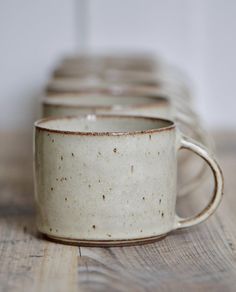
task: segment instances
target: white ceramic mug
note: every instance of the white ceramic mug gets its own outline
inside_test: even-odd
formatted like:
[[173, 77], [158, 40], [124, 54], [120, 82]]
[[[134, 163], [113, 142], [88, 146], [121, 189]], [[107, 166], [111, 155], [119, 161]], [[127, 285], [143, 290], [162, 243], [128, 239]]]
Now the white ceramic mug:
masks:
[[[215, 160], [204, 147], [184, 136], [177, 129], [173, 122], [163, 119], [128, 116], [87, 115], [78, 117], [62, 118], [48, 118], [35, 122], [35, 192], [37, 211], [37, 220], [38, 230], [50, 238], [67, 242], [76, 242], [81, 245], [110, 246], [152, 242], [174, 230], [195, 225], [205, 220], [215, 211], [221, 200], [223, 189], [223, 179], [221, 171]], [[178, 150], [183, 148], [189, 149], [204, 159], [212, 170], [215, 182], [213, 195], [208, 205], [198, 214], [189, 218], [180, 218], [175, 211], [176, 200], [177, 154]]]

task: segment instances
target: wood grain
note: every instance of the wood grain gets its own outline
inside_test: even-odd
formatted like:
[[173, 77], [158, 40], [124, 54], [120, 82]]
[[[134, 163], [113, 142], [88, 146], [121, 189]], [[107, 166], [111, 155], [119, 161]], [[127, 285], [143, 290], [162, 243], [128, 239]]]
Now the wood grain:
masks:
[[[38, 235], [34, 223], [33, 192], [32, 175], [31, 142], [27, 135], [1, 133], [0, 139], [0, 291], [94, 291], [228, 291], [236, 291], [236, 230], [235, 226], [236, 218], [236, 178], [236, 133], [220, 134], [216, 135], [218, 154], [225, 176], [225, 197], [221, 206], [215, 215], [206, 222], [194, 228], [173, 233], [164, 239], [156, 243], [133, 247], [99, 248], [89, 248], [63, 245], [51, 242]], [[178, 209], [181, 214], [190, 214], [200, 208], [206, 199], [211, 185], [207, 183], [200, 190], [186, 199], [178, 200]]]
[[34, 222], [33, 196], [31, 147], [31, 143], [27, 135], [15, 135], [2, 134], [0, 137], [0, 208], [0, 292], [17, 291], [77, 291], [78, 285], [78, 275], [77, 271], [78, 261], [78, 248], [55, 244], [44, 239], [37, 234]]

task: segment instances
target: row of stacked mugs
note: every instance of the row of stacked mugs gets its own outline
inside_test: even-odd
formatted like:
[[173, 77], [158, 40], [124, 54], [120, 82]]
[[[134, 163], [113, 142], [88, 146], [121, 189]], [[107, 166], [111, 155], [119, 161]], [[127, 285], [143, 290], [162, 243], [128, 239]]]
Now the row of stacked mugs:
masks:
[[[121, 117], [125, 115], [132, 125], [131, 116], [134, 116], [172, 120], [177, 126], [178, 131], [211, 149], [212, 143], [208, 133], [204, 130], [198, 117], [193, 108], [192, 99], [186, 78], [182, 73], [166, 64], [161, 59], [157, 59], [152, 56], [132, 54], [134, 55], [90, 56], [73, 56], [65, 58], [54, 71], [51, 79], [48, 83], [42, 103], [42, 114], [43, 118], [54, 117], [52, 133], [58, 126], [60, 131], [60, 124], [68, 116], [94, 115], [101, 119], [106, 119], [100, 115], [107, 115]], [[199, 159], [196, 167], [196, 158], [188, 152], [182, 152], [179, 157], [178, 172], [180, 187], [177, 195], [183, 196], [189, 194], [198, 187], [206, 176], [206, 164]], [[191, 141], [181, 148], [191, 149], [207, 161], [213, 170], [216, 186], [212, 201], [199, 218], [193, 221], [199, 223], [208, 217], [216, 208], [220, 201], [222, 190], [221, 171], [215, 166], [210, 165], [215, 162], [203, 155], [203, 151], [188, 145]], [[90, 231], [85, 228], [85, 236], [82, 240], [78, 234], [68, 234], [64, 227], [63, 235], [57, 234], [58, 228], [50, 227], [41, 214], [45, 211], [39, 211], [39, 230], [53, 238], [58, 238], [66, 241], [73, 238], [81, 243], [85, 240], [85, 244], [91, 244]], [[110, 240], [100, 234], [94, 238], [101, 240], [94, 245], [110, 245]], [[44, 127], [41, 122], [36, 124], [36, 132], [40, 133]], [[183, 227], [191, 226], [194, 222], [188, 219], [186, 225], [181, 223]], [[114, 245], [122, 243], [122, 235]], [[193, 162], [197, 171], [192, 175]], [[157, 235], [154, 231], [153, 236], [157, 239], [163, 232]], [[42, 145], [45, 140], [36, 139], [36, 145], [39, 140]], [[125, 240], [129, 239], [129, 235], [125, 234]], [[79, 123], [85, 123], [78, 118]], [[36, 194], [38, 202], [40, 196]], [[42, 227], [42, 220], [46, 226]], [[148, 233], [146, 237], [153, 237]], [[92, 227], [93, 235], [95, 231]]]

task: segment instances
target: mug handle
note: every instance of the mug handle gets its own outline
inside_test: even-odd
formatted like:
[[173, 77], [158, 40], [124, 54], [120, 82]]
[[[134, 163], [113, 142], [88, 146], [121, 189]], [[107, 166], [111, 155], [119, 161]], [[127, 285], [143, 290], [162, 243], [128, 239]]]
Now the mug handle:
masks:
[[211, 215], [215, 212], [221, 201], [223, 194], [224, 181], [222, 172], [218, 164], [213, 157], [207, 150], [204, 146], [195, 141], [188, 137], [181, 135], [180, 145], [178, 150], [183, 149], [187, 149], [192, 151], [203, 159], [208, 164], [212, 171], [214, 179], [214, 184], [215, 184], [213, 193], [212, 197], [206, 207], [201, 211], [197, 214], [192, 217], [182, 218], [177, 215], [175, 220], [174, 229], [179, 229], [188, 227], [196, 225], [204, 221]]
[[[180, 195], [182, 197], [187, 195], [199, 187], [203, 180], [204, 180], [208, 177], [206, 176], [207, 172], [206, 173], [207, 168], [205, 164], [203, 165], [202, 165], [197, 174], [192, 178], [182, 187], [181, 186]], [[177, 118], [180, 122], [192, 131], [195, 136], [195, 140], [196, 139], [201, 143], [206, 146], [211, 148], [212, 144], [209, 137], [203, 130], [201, 127], [199, 129], [199, 125], [195, 125], [190, 123], [183, 119], [180, 114]]]

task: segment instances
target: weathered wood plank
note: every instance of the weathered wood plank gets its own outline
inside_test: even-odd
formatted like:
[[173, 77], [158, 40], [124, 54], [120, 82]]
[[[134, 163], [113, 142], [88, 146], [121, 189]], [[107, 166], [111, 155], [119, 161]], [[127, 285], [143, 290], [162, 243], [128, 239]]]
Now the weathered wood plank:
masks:
[[37, 234], [35, 224], [33, 201], [32, 167], [31, 154], [31, 143], [28, 139], [28, 136], [10, 135], [0, 135], [1, 142], [0, 153], [0, 250], [0, 292], [20, 291], [24, 292], [33, 291], [77, 291], [78, 285], [77, 262], [78, 264], [78, 248], [74, 246], [68, 246], [55, 244], [44, 239]]

